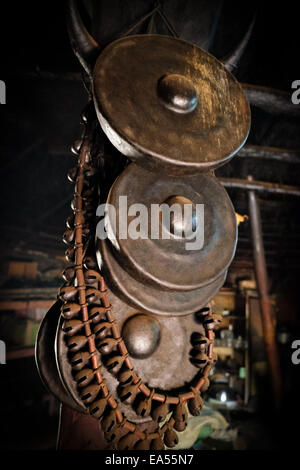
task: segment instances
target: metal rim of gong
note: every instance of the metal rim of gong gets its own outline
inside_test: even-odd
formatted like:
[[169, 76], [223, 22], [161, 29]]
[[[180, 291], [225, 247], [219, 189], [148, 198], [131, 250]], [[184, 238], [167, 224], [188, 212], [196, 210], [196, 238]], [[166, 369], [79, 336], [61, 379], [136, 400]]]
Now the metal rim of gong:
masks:
[[59, 322], [61, 302], [57, 301], [49, 310], [46, 314], [41, 323], [37, 336], [35, 348], [35, 353], [36, 365], [41, 379], [46, 389], [56, 397], [60, 402], [64, 403], [76, 411], [83, 412], [82, 408], [70, 395], [61, 379], [57, 365], [55, 351], [55, 345], [57, 329], [57, 326]]
[[[201, 174], [194, 177], [176, 178], [159, 176], [147, 171], [135, 164], [131, 164], [120, 175], [111, 188], [107, 201], [108, 207], [114, 207], [113, 214], [108, 210], [106, 216], [107, 223], [110, 227], [109, 239], [116, 238], [116, 250], [112, 241], [111, 251], [125, 270], [133, 277], [140, 281], [145, 282], [163, 290], [187, 291], [197, 289], [211, 283], [227, 270], [234, 256], [237, 242], [237, 226], [235, 212], [228, 194], [215, 177], [210, 174]], [[171, 235], [169, 240], [160, 238], [156, 239], [151, 239], [151, 225], [149, 219], [153, 204], [159, 205], [171, 199], [173, 195], [184, 196], [185, 200], [195, 204], [204, 204], [204, 219], [198, 222], [204, 225], [204, 235], [203, 246], [196, 250], [188, 250], [187, 245], [191, 242], [184, 237], [180, 238]], [[119, 196], [127, 196], [127, 208], [136, 203], [142, 204], [147, 208], [148, 216], [148, 232], [144, 235], [148, 238], [133, 239], [129, 236], [123, 239], [120, 235], [119, 220], [123, 219], [124, 207], [119, 206]], [[116, 215], [116, 223], [110, 221], [110, 217]], [[129, 224], [130, 217], [127, 217], [127, 228]], [[164, 224], [160, 221], [160, 226]]]
[[118, 262], [112, 253], [108, 243], [104, 240], [97, 240], [96, 254], [99, 267], [102, 271], [107, 283], [111, 289], [113, 293], [117, 293], [125, 301], [134, 307], [146, 312], [164, 316], [183, 316], [191, 314], [203, 307], [213, 298], [225, 282], [227, 271], [223, 272], [218, 278], [211, 283], [198, 289], [190, 291], [169, 291], [158, 289], [150, 285], [140, 282], [129, 274]]
[[76, 406], [76, 410], [82, 413], [88, 413], [87, 408], [79, 396], [76, 382], [72, 374], [72, 367], [69, 361], [68, 354], [68, 350], [67, 346], [65, 342], [65, 334], [62, 329], [62, 325], [64, 321], [61, 315], [58, 321], [55, 338], [55, 344], [54, 348], [55, 352], [56, 363], [60, 379], [75, 406]]
[[[240, 84], [236, 80], [215, 57], [200, 48], [181, 39], [160, 35], [138, 35], [121, 38], [109, 44], [98, 57], [93, 74], [93, 92], [96, 111], [100, 123], [107, 136], [119, 151], [149, 170], [162, 172], [179, 176], [185, 174], [194, 174], [218, 167], [229, 161], [243, 145], [248, 135], [250, 127], [250, 110], [248, 102]], [[198, 105], [191, 104], [189, 112], [171, 110], [174, 103], [183, 103], [188, 110], [187, 102], [191, 95], [191, 103], [197, 94]], [[178, 83], [165, 83], [162, 92], [158, 84], [168, 76], [172, 82], [174, 74], [179, 77]]]
[[[57, 329], [57, 333], [55, 343], [55, 347], [58, 360], [57, 359], [59, 374], [62, 382], [69, 395], [70, 399], [76, 403], [76, 410], [86, 414], [88, 413], [87, 408], [81, 399], [78, 393], [78, 387], [76, 382], [73, 377], [71, 365], [68, 360], [68, 349], [65, 340], [65, 334], [62, 330], [62, 320], [60, 320]], [[108, 385], [110, 391], [116, 399], [117, 397], [117, 393], [118, 381], [113, 375], [109, 373], [104, 366], [102, 369], [102, 374]], [[129, 405], [121, 404], [123, 410], [127, 417], [137, 423], [142, 423], [151, 421], [151, 418], [139, 418]]]

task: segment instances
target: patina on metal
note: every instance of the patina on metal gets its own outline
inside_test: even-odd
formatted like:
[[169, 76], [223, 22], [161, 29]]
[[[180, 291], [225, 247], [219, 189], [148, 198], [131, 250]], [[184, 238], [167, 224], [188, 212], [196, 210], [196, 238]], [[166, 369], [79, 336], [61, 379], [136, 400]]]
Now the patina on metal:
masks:
[[[192, 336], [197, 332], [201, 337], [205, 335], [205, 330], [194, 314], [179, 318], [169, 316], [159, 317], [143, 313], [125, 303], [108, 290], [108, 296], [111, 303], [114, 307], [115, 317], [122, 333], [123, 338], [129, 353], [134, 359], [135, 370], [144, 383], [147, 383], [149, 387], [154, 387], [162, 393], [171, 393], [177, 390], [184, 390], [185, 384], [194, 380], [197, 376], [198, 369], [191, 363], [189, 353], [192, 347]], [[78, 402], [76, 409], [80, 410], [79, 406], [81, 402], [81, 412], [87, 412], [87, 408], [78, 397], [78, 390], [71, 363], [68, 358], [68, 350], [65, 335], [62, 329], [62, 318], [57, 328], [57, 334], [54, 347], [58, 363], [59, 373], [63, 386], [67, 389], [70, 396]], [[117, 400], [118, 394], [119, 381], [103, 367], [103, 375], [110, 391]], [[121, 409], [129, 419], [137, 423], [150, 421], [149, 417], [141, 418], [127, 403], [120, 403]], [[110, 355], [114, 355], [116, 351], [112, 351]]]
[[250, 115], [248, 102], [240, 86], [236, 80], [217, 59], [198, 47], [179, 39], [157, 35], [139, 35], [122, 38], [109, 44], [100, 55], [93, 70], [93, 95], [98, 118], [103, 130], [116, 148], [122, 153], [148, 169], [177, 176], [197, 173], [218, 167], [231, 159], [244, 143], [248, 135], [250, 124]]
[[[179, 35], [174, 29], [164, 9], [166, 2], [148, 0], [148, 11], [144, 9], [147, 2], [131, 1], [131, 8], [124, 8], [121, 0], [115, 2], [113, 10], [116, 17], [115, 19], [110, 12], [111, 22], [105, 21], [105, 17], [110, 10], [102, 2], [98, 2], [92, 7], [95, 14], [93, 20], [96, 19], [93, 30], [97, 29], [97, 40], [86, 27], [79, 11], [83, 3], [82, 0], [68, 0], [67, 5], [67, 22], [70, 41], [76, 56], [87, 74], [91, 76], [97, 57], [109, 38], [109, 42], [134, 33], [148, 22], [147, 33], [155, 32], [160, 34], [164, 34], [165, 29], [160, 26], [165, 26], [168, 34], [177, 37], [182, 37], [186, 40], [191, 40], [200, 47], [204, 46], [209, 47], [214, 39], [222, 2], [211, 1], [201, 8], [201, 2], [185, 1], [187, 8], [196, 20], [193, 26], [186, 28], [183, 17]], [[235, 46], [226, 57], [221, 59], [228, 71], [235, 72], [244, 54], [253, 30], [256, 19], [256, 10], [254, 10], [251, 22]], [[130, 24], [130, 27], [122, 28], [116, 33], [116, 19], [120, 10], [124, 24]], [[180, 0], [176, 2], [172, 0], [172, 4], [176, 12]], [[132, 15], [133, 10], [140, 15]]]
[[[108, 236], [112, 241], [110, 248], [118, 261], [129, 274], [137, 280], [164, 290], [177, 291], [189, 291], [200, 288], [211, 283], [221, 276], [229, 267], [235, 252], [237, 237], [237, 227], [235, 213], [231, 202], [226, 192], [215, 177], [207, 173], [192, 177], [169, 177], [155, 174], [147, 171], [135, 164], [131, 164], [121, 174], [111, 188], [107, 201], [114, 208], [113, 212], [107, 211]], [[185, 205], [189, 199], [194, 206], [202, 204], [203, 212], [203, 218], [196, 223], [197, 235], [193, 234], [190, 239], [184, 236], [175, 236], [162, 230], [166, 230], [163, 217], [159, 218], [158, 232], [155, 239], [152, 232], [155, 216], [158, 220], [158, 211], [163, 203], [169, 205], [178, 202], [178, 197], [183, 199]], [[141, 238], [133, 239], [129, 236], [124, 237], [124, 225], [128, 228], [135, 216], [124, 213], [136, 203], [141, 204], [148, 210], [147, 230], [141, 234]], [[122, 204], [122, 195], [127, 197], [126, 208]], [[157, 207], [157, 215], [152, 213], [154, 207]], [[112, 220], [116, 213], [116, 221]], [[186, 223], [189, 218], [185, 215]], [[197, 236], [199, 243], [195, 242]], [[169, 235], [169, 239], [164, 238]]]

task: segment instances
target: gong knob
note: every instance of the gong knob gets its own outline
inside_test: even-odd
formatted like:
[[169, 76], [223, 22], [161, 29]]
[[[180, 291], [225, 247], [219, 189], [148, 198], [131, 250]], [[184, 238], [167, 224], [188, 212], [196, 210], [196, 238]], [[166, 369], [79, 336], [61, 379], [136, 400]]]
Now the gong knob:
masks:
[[125, 323], [122, 330], [122, 335], [127, 348], [131, 356], [140, 359], [149, 357], [157, 348], [160, 340], [160, 327], [158, 322], [152, 316], [143, 314], [138, 314], [129, 318]]
[[[170, 216], [170, 227], [166, 227], [173, 235], [181, 237], [188, 237], [197, 229], [199, 221], [198, 220], [196, 211], [196, 207], [191, 200], [182, 196], [170, 196], [165, 202], [171, 210], [172, 206], [180, 210], [171, 211]], [[185, 206], [187, 206], [192, 210], [188, 211], [185, 211]], [[163, 223], [165, 222], [163, 218]]]
[[158, 95], [163, 102], [165, 106], [175, 112], [180, 113], [189, 113], [193, 111], [196, 107], [198, 103], [198, 100], [195, 88], [193, 84], [189, 79], [182, 75], [178, 74], [167, 74], [160, 78], [158, 82], [157, 91]]

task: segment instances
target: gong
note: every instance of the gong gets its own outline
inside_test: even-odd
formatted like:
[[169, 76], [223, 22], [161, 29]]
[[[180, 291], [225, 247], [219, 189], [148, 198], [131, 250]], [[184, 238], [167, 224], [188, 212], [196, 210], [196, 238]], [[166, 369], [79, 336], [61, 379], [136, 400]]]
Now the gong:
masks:
[[215, 57], [196, 46], [180, 39], [159, 35], [140, 35], [122, 38], [109, 44], [99, 56], [93, 72], [93, 95], [98, 118], [103, 130], [116, 148], [122, 153], [148, 169], [174, 175], [190, 175], [216, 168], [230, 160], [245, 142], [249, 131], [250, 123], [249, 104], [241, 87], [236, 80]]
[[[107, 207], [114, 207], [113, 211], [107, 210], [106, 224], [109, 228], [109, 237], [112, 241], [110, 249], [124, 269], [135, 279], [162, 290], [181, 291], [189, 291], [200, 288], [213, 282], [227, 270], [235, 253], [237, 234], [237, 227], [234, 209], [226, 191], [210, 173], [200, 174], [194, 177], [181, 177], [159, 176], [131, 163], [112, 185], [107, 201]], [[130, 237], [130, 227], [132, 223], [144, 224], [143, 230], [139, 228], [138, 238]], [[167, 209], [165, 219], [162, 215], [163, 208]], [[138, 215], [133, 214], [136, 210]], [[153, 230], [156, 225], [157, 231]], [[186, 209], [190, 209], [190, 214]]]
[[[182, 389], [186, 383], [192, 382], [199, 370], [191, 363], [189, 353], [192, 347], [190, 341], [192, 334], [196, 332], [204, 334], [203, 325], [198, 322], [194, 315], [189, 315], [182, 318], [170, 317], [158, 317], [153, 314], [148, 314], [139, 309], [133, 308], [121, 300], [108, 290], [109, 299], [114, 308], [114, 312], [121, 329], [123, 338], [134, 363], [135, 369], [144, 382], [150, 387], [155, 387], [163, 393]], [[71, 397], [76, 400], [77, 407], [81, 406], [81, 413], [87, 410], [80, 398], [76, 382], [73, 377], [71, 365], [68, 360], [68, 351], [62, 326], [63, 319], [61, 318], [57, 327], [55, 346], [56, 355], [59, 359], [58, 364], [61, 380]], [[103, 367], [103, 375], [114, 397], [118, 399], [118, 380]], [[151, 420], [151, 418], [142, 418], [136, 414], [130, 405], [121, 402], [121, 408], [128, 418], [138, 423]]]

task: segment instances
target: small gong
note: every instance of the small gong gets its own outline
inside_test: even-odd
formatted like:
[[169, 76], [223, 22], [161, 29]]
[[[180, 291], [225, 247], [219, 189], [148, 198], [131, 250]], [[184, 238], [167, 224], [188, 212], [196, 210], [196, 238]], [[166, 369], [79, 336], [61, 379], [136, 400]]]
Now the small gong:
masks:
[[[84, 406], [75, 394], [70, 394], [65, 384], [60, 372], [60, 359], [55, 353], [55, 345], [57, 332], [57, 328], [61, 321], [60, 317], [61, 309], [61, 302], [57, 301], [50, 309], [44, 317], [39, 329], [36, 341], [35, 354], [36, 363], [39, 374], [44, 385], [59, 401], [64, 403], [74, 410], [84, 413], [87, 411]], [[65, 361], [67, 364], [67, 357]]]
[[[133, 163], [125, 169], [112, 186], [107, 202], [114, 211], [107, 210], [107, 221], [111, 250], [119, 263], [135, 279], [163, 290], [190, 291], [207, 285], [214, 281], [228, 269], [235, 252], [237, 236], [237, 228], [235, 212], [226, 191], [214, 176], [208, 173], [203, 173], [193, 177], [176, 177], [157, 175]], [[139, 225], [137, 233], [133, 233], [130, 228]]]
[[190, 175], [218, 167], [231, 159], [244, 143], [248, 135], [250, 124], [249, 104], [240, 85], [218, 60], [200, 48], [181, 39], [160, 35], [139, 35], [122, 38], [109, 44], [100, 55], [94, 68], [93, 79], [94, 100], [98, 118], [103, 130], [116, 148], [137, 163], [151, 170], [173, 175]]

